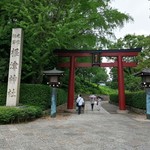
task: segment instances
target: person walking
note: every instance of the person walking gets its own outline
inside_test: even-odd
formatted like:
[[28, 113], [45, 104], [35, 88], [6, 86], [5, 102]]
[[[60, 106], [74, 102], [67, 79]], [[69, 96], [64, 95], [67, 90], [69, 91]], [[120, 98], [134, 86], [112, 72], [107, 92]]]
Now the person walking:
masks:
[[101, 104], [102, 98], [99, 96], [97, 96], [97, 110], [100, 111], [101, 109]]
[[90, 98], [91, 105], [91, 109], [93, 112], [94, 106], [95, 98], [91, 97], [93, 98]]
[[95, 105], [97, 104], [96, 97], [97, 99], [96, 95], [91, 95], [89, 96], [91, 105], [91, 109], [93, 112], [94, 106]]
[[76, 101], [78, 108], [78, 114], [81, 114], [81, 109], [84, 103], [84, 100], [81, 96], [81, 94], [79, 94], [77, 100]]

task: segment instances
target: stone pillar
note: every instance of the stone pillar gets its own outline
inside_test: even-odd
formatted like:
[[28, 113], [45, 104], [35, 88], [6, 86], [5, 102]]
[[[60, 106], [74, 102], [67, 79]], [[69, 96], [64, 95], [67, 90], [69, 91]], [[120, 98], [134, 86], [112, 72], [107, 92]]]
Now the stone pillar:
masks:
[[19, 103], [20, 87], [21, 70], [22, 64], [22, 60], [23, 42], [23, 32], [21, 28], [14, 28], [16, 29], [12, 29], [12, 34], [11, 47], [10, 54], [9, 71], [8, 78], [7, 93], [6, 106], [15, 106]]

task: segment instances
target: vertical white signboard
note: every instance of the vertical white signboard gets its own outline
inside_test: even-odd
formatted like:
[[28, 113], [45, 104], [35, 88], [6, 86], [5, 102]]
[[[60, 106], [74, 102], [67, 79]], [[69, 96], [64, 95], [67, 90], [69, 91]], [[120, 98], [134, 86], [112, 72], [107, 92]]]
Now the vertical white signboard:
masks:
[[21, 70], [22, 64], [22, 60], [23, 42], [23, 32], [21, 28], [14, 28], [16, 29], [12, 29], [12, 33], [11, 46], [10, 54], [9, 71], [8, 78], [7, 93], [6, 106], [15, 106], [19, 103], [20, 87]]

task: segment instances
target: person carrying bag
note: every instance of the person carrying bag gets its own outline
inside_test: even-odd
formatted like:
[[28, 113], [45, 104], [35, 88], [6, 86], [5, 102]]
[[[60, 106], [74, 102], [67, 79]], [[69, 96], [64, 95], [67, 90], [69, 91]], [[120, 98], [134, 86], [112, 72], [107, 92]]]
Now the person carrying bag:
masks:
[[81, 114], [81, 109], [84, 103], [84, 100], [81, 96], [81, 94], [79, 94], [77, 100], [76, 99], [76, 104], [78, 107], [78, 114]]

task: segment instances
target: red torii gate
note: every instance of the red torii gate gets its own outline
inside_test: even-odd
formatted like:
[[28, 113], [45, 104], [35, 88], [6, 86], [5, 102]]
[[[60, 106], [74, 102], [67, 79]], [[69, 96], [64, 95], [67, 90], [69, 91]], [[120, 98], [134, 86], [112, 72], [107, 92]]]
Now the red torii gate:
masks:
[[[91, 67], [97, 65], [95, 66], [104, 67], [118, 67], [118, 84], [119, 102], [119, 109], [122, 110], [126, 110], [125, 97], [124, 80], [124, 76], [123, 67], [135, 67], [137, 64], [134, 62], [127, 62], [123, 61], [123, 57], [132, 57], [137, 56], [140, 51], [141, 53], [141, 48], [136, 48], [134, 49], [129, 49], [111, 50], [73, 50], [59, 49], [55, 49], [54, 52], [57, 56], [64, 57], [69, 57], [70, 59], [70, 61], [65, 63], [58, 64], [60, 68], [61, 67], [66, 67], [70, 69], [69, 76], [68, 98], [67, 108], [69, 109], [73, 109], [74, 103], [74, 96], [75, 78], [75, 68], [82, 67]], [[76, 58], [79, 57], [89, 57], [89, 56], [93, 58], [91, 63], [82, 63], [76, 62]], [[100, 62], [100, 57], [115, 57], [117, 58], [115, 62], [111, 62], [107, 63]]]

